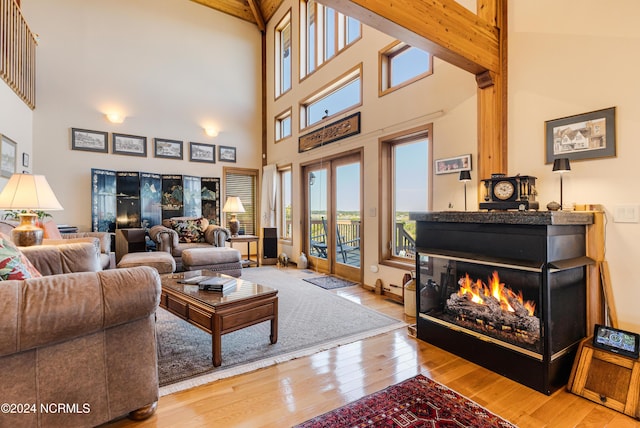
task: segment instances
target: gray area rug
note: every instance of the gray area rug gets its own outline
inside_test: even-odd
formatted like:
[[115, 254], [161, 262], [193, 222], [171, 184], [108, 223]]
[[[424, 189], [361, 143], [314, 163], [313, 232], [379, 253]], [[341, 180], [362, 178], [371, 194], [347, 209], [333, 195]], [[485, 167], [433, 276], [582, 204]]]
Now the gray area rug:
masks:
[[279, 299], [279, 319], [278, 342], [272, 345], [269, 340], [270, 322], [265, 322], [222, 336], [222, 365], [216, 368], [212, 367], [211, 339], [210, 335], [162, 309], [157, 311], [158, 366], [161, 389], [160, 394], [164, 395], [227, 377], [308, 355], [406, 326], [404, 322], [384, 315], [308, 283], [301, 279], [312, 275], [295, 270], [281, 270], [273, 267], [243, 269], [242, 279], [277, 288]]
[[357, 285], [358, 283], [327, 275], [323, 276], [308, 278], [304, 278], [304, 282], [305, 281], [318, 286], [325, 289], [335, 289], [340, 288]]

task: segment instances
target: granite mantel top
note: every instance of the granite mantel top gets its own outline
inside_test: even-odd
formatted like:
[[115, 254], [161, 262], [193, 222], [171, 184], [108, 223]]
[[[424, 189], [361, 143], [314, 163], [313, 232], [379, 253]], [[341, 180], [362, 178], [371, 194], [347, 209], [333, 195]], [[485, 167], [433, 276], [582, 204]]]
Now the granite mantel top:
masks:
[[439, 211], [435, 212], [411, 212], [409, 215], [410, 220], [432, 222], [467, 223], [504, 224], [529, 225], [589, 225], [593, 223], [593, 213], [584, 211]]

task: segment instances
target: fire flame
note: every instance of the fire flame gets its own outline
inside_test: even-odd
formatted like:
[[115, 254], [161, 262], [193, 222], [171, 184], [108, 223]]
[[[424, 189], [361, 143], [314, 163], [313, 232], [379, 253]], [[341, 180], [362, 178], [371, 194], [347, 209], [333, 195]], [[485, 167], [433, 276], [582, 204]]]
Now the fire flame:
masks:
[[458, 291], [458, 296], [463, 297], [467, 295], [473, 303], [484, 304], [485, 297], [491, 296], [499, 302], [502, 310], [511, 312], [515, 312], [509, 301], [517, 300], [528, 312], [530, 316], [533, 316], [535, 309], [535, 303], [530, 301], [523, 301], [522, 291], [515, 293], [503, 283], [501, 283], [497, 272], [495, 270], [489, 279], [490, 285], [488, 286], [478, 279], [474, 282], [470, 279], [468, 274], [459, 280], [460, 287]]

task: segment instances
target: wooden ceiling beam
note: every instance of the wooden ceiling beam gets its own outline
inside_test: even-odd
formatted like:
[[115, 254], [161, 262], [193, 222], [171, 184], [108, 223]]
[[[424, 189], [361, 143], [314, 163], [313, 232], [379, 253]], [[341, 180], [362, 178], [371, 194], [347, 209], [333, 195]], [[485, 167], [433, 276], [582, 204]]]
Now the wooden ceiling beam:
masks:
[[251, 10], [251, 8], [247, 6], [245, 2], [240, 0], [190, 0], [192, 1], [222, 12], [252, 23], [256, 23], [254, 15]]
[[248, 3], [255, 19], [256, 24], [259, 30], [264, 33], [266, 29], [265, 21], [260, 6], [256, 0], [248, 0]]
[[499, 51], [499, 32], [495, 26], [452, 0], [320, 0], [324, 5], [329, 6], [368, 25], [407, 43], [424, 50], [439, 58], [470, 72], [476, 75], [488, 70], [497, 73], [501, 71]]

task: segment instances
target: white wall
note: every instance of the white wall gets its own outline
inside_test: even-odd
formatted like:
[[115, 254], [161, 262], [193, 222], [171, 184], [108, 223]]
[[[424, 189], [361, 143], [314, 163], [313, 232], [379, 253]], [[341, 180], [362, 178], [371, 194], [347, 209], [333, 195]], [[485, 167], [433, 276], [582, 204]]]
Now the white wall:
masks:
[[[255, 26], [195, 3], [183, 0], [121, 0], [99, 1], [69, 0], [23, 0], [24, 14], [31, 28], [40, 38], [37, 50], [37, 104], [33, 121], [34, 172], [46, 175], [65, 210], [53, 215], [57, 222], [75, 225], [84, 230], [90, 230], [90, 168], [186, 174], [198, 176], [222, 176], [223, 165], [259, 168], [261, 164], [260, 49], [260, 34]], [[70, 131], [71, 127], [144, 136], [148, 138], [147, 158], [71, 150]], [[221, 163], [211, 164], [188, 162], [190, 141], [237, 147], [237, 164]], [[183, 140], [184, 161], [153, 158], [153, 137]], [[121, 111], [126, 117], [123, 124], [110, 124], [104, 114], [112, 110]], [[221, 133], [215, 138], [207, 137], [202, 128], [213, 124]]]
[[[33, 112], [15, 93], [4, 81], [0, 79], [0, 133], [17, 143], [17, 157], [16, 172], [30, 171], [33, 164], [33, 149], [32, 145], [33, 137]], [[23, 152], [29, 154], [29, 167], [22, 167]], [[0, 188], [4, 187], [9, 178], [2, 177], [0, 180]]]

